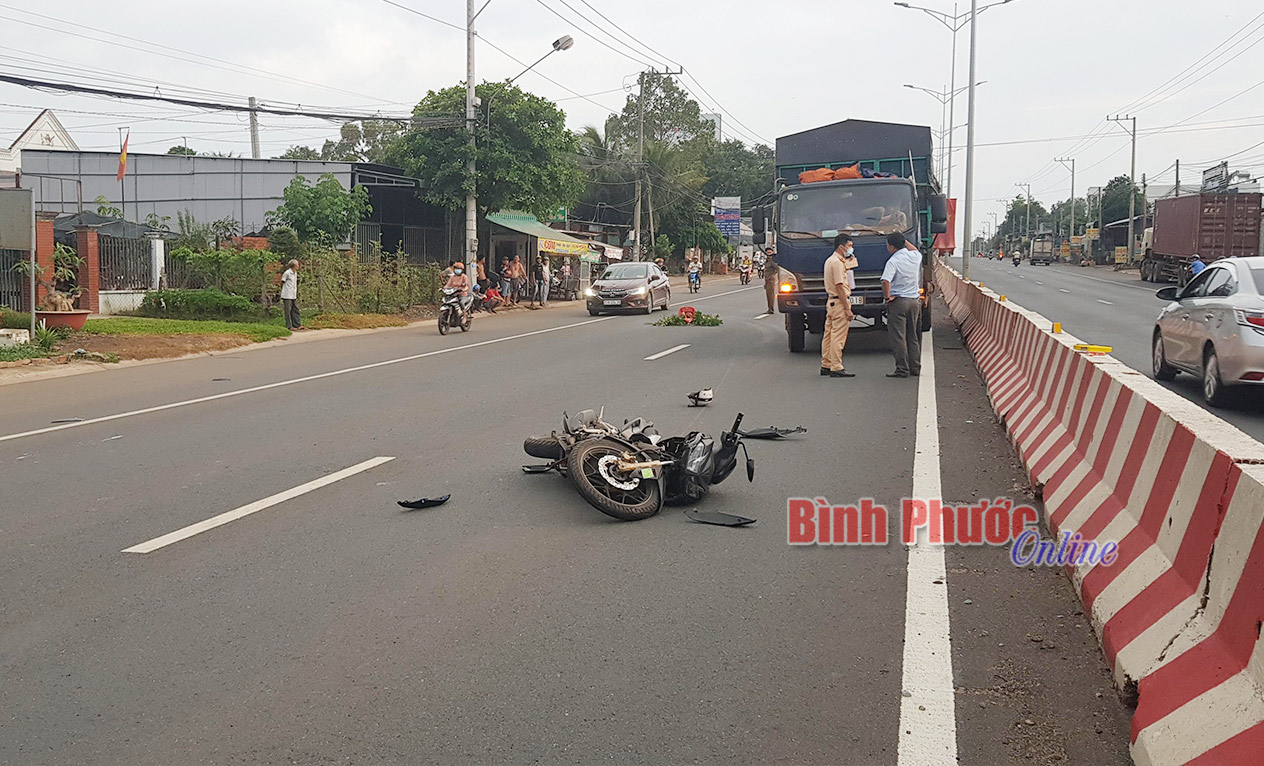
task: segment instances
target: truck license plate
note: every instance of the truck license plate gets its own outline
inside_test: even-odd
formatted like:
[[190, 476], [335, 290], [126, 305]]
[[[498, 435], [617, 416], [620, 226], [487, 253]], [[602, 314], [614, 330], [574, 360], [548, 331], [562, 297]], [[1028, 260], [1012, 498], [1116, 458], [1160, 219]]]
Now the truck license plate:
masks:
[[850, 296], [850, 305], [863, 305], [865, 302], [864, 296]]
[[612, 299], [607, 299], [603, 301], [603, 305], [608, 306], [618, 306], [622, 304], [622, 301], [618, 299], [610, 300]]

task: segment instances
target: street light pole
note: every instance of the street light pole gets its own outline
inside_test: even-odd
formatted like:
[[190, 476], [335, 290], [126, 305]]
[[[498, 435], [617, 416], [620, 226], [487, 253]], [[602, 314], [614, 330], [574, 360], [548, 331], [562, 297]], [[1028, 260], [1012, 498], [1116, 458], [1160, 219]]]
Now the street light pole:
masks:
[[1054, 160], [1066, 167], [1066, 162], [1070, 163], [1069, 168], [1071, 173], [1070, 212], [1070, 220], [1069, 237], [1075, 236], [1075, 158], [1057, 158]]
[[969, 84], [967, 129], [966, 170], [966, 181], [964, 213], [963, 220], [965, 244], [963, 263], [963, 277], [968, 279], [970, 258], [973, 254], [972, 225], [972, 208], [974, 185], [975, 90], [976, 84], [976, 55], [978, 0], [971, 0], [970, 27]]
[[1117, 116], [1113, 118], [1107, 117], [1108, 121], [1122, 123], [1130, 121], [1131, 125], [1130, 130], [1126, 128], [1130, 134], [1132, 147], [1132, 157], [1130, 175], [1128, 236], [1128, 264], [1135, 263], [1135, 235], [1134, 231], [1135, 221], [1136, 179], [1136, 116], [1127, 116], [1121, 117]]
[[1030, 183], [1015, 183], [1016, 187], [1025, 188], [1026, 194], [1025, 225], [1025, 237], [1030, 243], [1030, 222], [1031, 202]]
[[[947, 106], [955, 101], [955, 96], [968, 90], [968, 86], [952, 89], [946, 89], [942, 92], [923, 87], [905, 84], [904, 87], [920, 91], [928, 94], [941, 102], [941, 150], [944, 160], [942, 164], [942, 173], [946, 175], [948, 188], [946, 192], [947, 196], [951, 197], [952, 138], [956, 128], [961, 126], [953, 125], [951, 113], [946, 128], [943, 122], [943, 106]], [[946, 152], [942, 147], [942, 143], [947, 140], [947, 147]], [[983, 84], [987, 81], [979, 81], [978, 85]]]

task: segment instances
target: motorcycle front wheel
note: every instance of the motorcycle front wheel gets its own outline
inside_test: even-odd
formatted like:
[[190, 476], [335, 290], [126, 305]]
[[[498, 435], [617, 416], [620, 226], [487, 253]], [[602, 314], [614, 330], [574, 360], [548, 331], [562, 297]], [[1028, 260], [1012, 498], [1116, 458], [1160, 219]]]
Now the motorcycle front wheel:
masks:
[[445, 309], [441, 309], [438, 319], [438, 328], [440, 335], [446, 335], [450, 326], [449, 321], [450, 323], [449, 312]]
[[615, 465], [627, 449], [622, 445], [605, 439], [591, 439], [575, 444], [567, 458], [568, 474], [583, 498], [596, 509], [619, 520], [630, 521], [642, 520], [657, 514], [663, 506], [658, 481], [618, 475]]

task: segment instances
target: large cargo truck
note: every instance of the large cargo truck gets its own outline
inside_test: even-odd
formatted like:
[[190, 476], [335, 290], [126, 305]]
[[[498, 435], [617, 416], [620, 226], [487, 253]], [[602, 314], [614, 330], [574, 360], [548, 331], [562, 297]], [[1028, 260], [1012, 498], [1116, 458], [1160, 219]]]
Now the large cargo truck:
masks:
[[1246, 257], [1260, 255], [1262, 194], [1258, 193], [1226, 194], [1209, 193], [1157, 200], [1154, 209], [1154, 227], [1144, 238], [1146, 248], [1140, 269], [1142, 280], [1157, 282], [1176, 282], [1183, 286], [1190, 276], [1189, 267], [1196, 253], [1205, 263], [1231, 256]]
[[[776, 263], [779, 270], [778, 312], [784, 315], [790, 352], [803, 351], [806, 332], [823, 333], [827, 298], [824, 282], [824, 263], [833, 251], [833, 238], [840, 232], [852, 235], [858, 261], [851, 307], [857, 316], [871, 318], [875, 327], [883, 326], [886, 310], [880, 278], [888, 257], [886, 236], [898, 230], [924, 254], [922, 330], [929, 329], [931, 319], [928, 299], [931, 276], [931, 247], [934, 234], [947, 231], [947, 202], [932, 171], [932, 141], [929, 127], [852, 119], [776, 139], [777, 192], [774, 204], [754, 209], [752, 217], [756, 243], [763, 244], [770, 228], [776, 235]], [[824, 168], [834, 169], [853, 168], [864, 177], [801, 183], [799, 174]]]

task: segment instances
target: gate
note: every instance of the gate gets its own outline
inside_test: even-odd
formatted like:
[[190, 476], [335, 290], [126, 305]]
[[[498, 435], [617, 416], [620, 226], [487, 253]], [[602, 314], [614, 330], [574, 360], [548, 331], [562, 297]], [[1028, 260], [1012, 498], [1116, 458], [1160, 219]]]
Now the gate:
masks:
[[130, 239], [103, 235], [99, 235], [100, 279], [99, 285], [101, 291], [150, 290], [152, 285], [152, 243], [147, 239]]
[[16, 263], [30, 257], [25, 251], [8, 249], [0, 249], [0, 306], [20, 310], [24, 304], [23, 296], [29, 291], [29, 281], [19, 272], [15, 270]]

